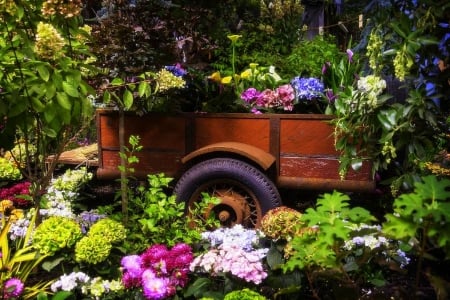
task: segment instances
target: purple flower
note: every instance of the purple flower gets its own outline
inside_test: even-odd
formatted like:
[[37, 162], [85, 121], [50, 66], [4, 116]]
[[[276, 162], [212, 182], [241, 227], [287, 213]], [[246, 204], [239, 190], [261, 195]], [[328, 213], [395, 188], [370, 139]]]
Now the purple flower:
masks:
[[255, 108], [252, 108], [251, 111], [253, 114], [262, 114], [262, 112]]
[[121, 263], [121, 265], [131, 277], [136, 278], [140, 277], [143, 271], [141, 266], [142, 262], [141, 256], [137, 255], [130, 255], [122, 258]]
[[353, 59], [353, 54], [352, 50], [348, 49], [347, 48], [346, 52], [348, 56], [348, 59], [350, 63], [353, 62], [352, 57]]
[[326, 74], [326, 73], [328, 69], [331, 65], [331, 64], [330, 62], [326, 62], [322, 67], [322, 74]]
[[155, 273], [151, 270], [147, 268], [142, 275], [142, 284], [143, 292], [145, 297], [150, 300], [157, 299], [162, 299], [166, 297], [168, 288], [169, 280], [168, 278], [162, 278], [156, 277]]
[[3, 290], [4, 290], [4, 299], [16, 298], [20, 296], [22, 293], [24, 289], [24, 285], [19, 278], [10, 278], [5, 282]]
[[248, 89], [241, 93], [241, 99], [245, 101], [246, 103], [250, 104], [254, 102], [261, 94], [261, 92], [260, 92], [254, 88], [248, 88]]
[[338, 95], [335, 95], [332, 89], [327, 89], [325, 94], [329, 102], [332, 103], [336, 100], [337, 96]]
[[160, 244], [157, 244], [150, 247], [141, 255], [142, 259], [142, 263], [145, 268], [152, 267], [156, 264], [158, 264], [163, 260], [166, 258], [169, 253], [169, 252], [168, 248], [164, 245]]
[[178, 77], [181, 77], [187, 74], [187, 72], [178, 62], [176, 65], [170, 66], [165, 66], [165, 69], [171, 72], [172, 72], [172, 74]]

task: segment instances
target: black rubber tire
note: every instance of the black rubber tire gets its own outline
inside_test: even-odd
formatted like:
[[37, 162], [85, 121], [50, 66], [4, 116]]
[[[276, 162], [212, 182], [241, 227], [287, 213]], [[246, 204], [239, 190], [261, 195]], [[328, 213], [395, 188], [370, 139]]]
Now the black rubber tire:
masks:
[[[235, 222], [229, 220], [222, 226], [230, 226], [236, 223], [239, 223], [248, 228], [259, 226], [262, 218], [266, 212], [281, 205], [282, 204], [280, 195], [275, 185], [263, 172], [251, 165], [238, 159], [226, 158], [214, 158], [199, 163], [193, 166], [184, 173], [178, 181], [175, 187], [174, 192], [179, 202], [185, 202], [187, 208], [192, 207], [192, 204], [201, 200], [201, 193], [206, 192], [214, 197], [214, 190], [232, 190], [242, 197], [248, 206], [252, 215], [243, 222]], [[236, 212], [231, 208], [231, 213]], [[240, 199], [239, 203], [243, 203]]]

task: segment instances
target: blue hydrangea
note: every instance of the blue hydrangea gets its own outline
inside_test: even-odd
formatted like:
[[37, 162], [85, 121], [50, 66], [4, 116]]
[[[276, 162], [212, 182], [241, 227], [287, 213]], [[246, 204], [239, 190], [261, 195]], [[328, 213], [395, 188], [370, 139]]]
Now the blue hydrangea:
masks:
[[311, 100], [319, 98], [324, 91], [324, 85], [319, 79], [315, 78], [304, 78], [298, 76], [291, 80], [291, 85], [293, 86], [296, 93], [296, 98], [299, 102], [299, 100]]
[[239, 245], [243, 250], [248, 251], [252, 251], [259, 240], [259, 238], [256, 231], [251, 229], [245, 229], [242, 225], [238, 224], [230, 228], [219, 228], [214, 231], [202, 232], [202, 238], [209, 241], [212, 247], [216, 247], [220, 245], [228, 246], [229, 245]]

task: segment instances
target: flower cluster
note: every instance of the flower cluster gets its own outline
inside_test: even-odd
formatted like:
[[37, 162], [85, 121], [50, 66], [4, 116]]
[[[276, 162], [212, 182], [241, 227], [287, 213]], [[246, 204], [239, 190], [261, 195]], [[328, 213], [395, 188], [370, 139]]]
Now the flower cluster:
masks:
[[87, 235], [82, 238], [76, 243], [75, 250], [75, 260], [78, 262], [86, 262], [92, 264], [96, 264], [102, 262], [109, 256], [113, 244], [125, 240], [126, 236], [126, 231], [124, 226], [118, 222], [108, 218], [103, 218], [92, 225]]
[[182, 78], [181, 77], [176, 75], [167, 69], [161, 69], [156, 75], [156, 76], [155, 80], [158, 86], [158, 91], [161, 92], [165, 92], [173, 88], [184, 88], [186, 84], [186, 81]]
[[285, 111], [292, 111], [294, 106], [295, 93], [293, 87], [287, 84], [278, 87], [274, 90], [270, 89], [266, 89], [260, 92], [254, 88], [250, 88], [244, 91], [241, 95], [241, 99], [248, 105], [252, 108], [252, 112], [256, 113], [260, 113], [258, 109], [276, 109], [281, 108]]
[[17, 209], [14, 207], [14, 203], [10, 200], [5, 199], [0, 201], [0, 219], [4, 222], [6, 221], [15, 222], [23, 217], [24, 214], [22, 209]]
[[44, 220], [36, 229], [33, 239], [33, 244], [40, 253], [44, 255], [53, 255], [59, 250], [73, 246], [82, 236], [81, 228], [78, 223], [72, 219], [58, 216], [53, 216]]
[[248, 299], [257, 300], [264, 300], [268, 299], [257, 292], [249, 289], [245, 288], [241, 290], [235, 290], [226, 294], [224, 298], [224, 300], [244, 300]]
[[81, 225], [81, 229], [83, 234], [86, 234], [91, 226], [99, 220], [107, 217], [105, 216], [107, 215], [97, 213], [97, 211], [93, 210], [89, 211], [84, 211], [77, 216], [76, 218], [77, 222]]
[[47, 59], [56, 59], [61, 57], [64, 55], [62, 50], [65, 44], [64, 38], [60, 34], [51, 24], [40, 22], [37, 27], [36, 40], [34, 50], [36, 54], [42, 58]]
[[45, 16], [50, 16], [58, 14], [63, 16], [66, 18], [70, 18], [79, 15], [83, 6], [82, 0], [69, 0], [71, 1], [63, 0], [48, 0], [43, 3], [42, 10], [42, 14]]
[[15, 163], [10, 160], [3, 157], [0, 157], [0, 180], [18, 180], [22, 178], [22, 176], [20, 170]]
[[367, 97], [367, 103], [370, 107], [374, 108], [378, 106], [378, 96], [382, 94], [386, 87], [386, 81], [377, 76], [373, 75], [367, 75], [369, 76], [362, 77], [358, 80], [357, 85], [358, 90], [362, 91]]
[[303, 78], [298, 76], [291, 80], [291, 84], [294, 89], [296, 94], [296, 98], [298, 101], [302, 100], [306, 100], [310, 101], [315, 99], [320, 98], [324, 91], [324, 85], [319, 79], [315, 78]]
[[213, 231], [206, 231], [201, 234], [203, 239], [209, 242], [210, 246], [216, 247], [222, 244], [225, 245], [239, 245], [243, 249], [247, 251], [253, 250], [255, 246], [259, 243], [259, 238], [256, 230], [249, 229], [245, 229], [241, 224], [237, 224], [230, 228], [221, 227]]
[[55, 293], [59, 291], [63, 291], [72, 292], [79, 289], [83, 295], [90, 296], [94, 296], [95, 300], [105, 294], [109, 294], [113, 292], [117, 292], [123, 290], [123, 286], [120, 281], [116, 280], [104, 280], [99, 277], [91, 278], [86, 274], [82, 272], [73, 272], [68, 275], [64, 274], [50, 286], [51, 291]]
[[302, 215], [299, 211], [285, 206], [281, 206], [267, 212], [264, 216], [261, 221], [261, 230], [265, 236], [274, 240], [283, 239], [288, 241], [292, 239], [295, 235], [299, 233], [301, 223], [300, 219]]
[[190, 267], [191, 271], [209, 272], [214, 275], [218, 275], [222, 273], [229, 273], [243, 280], [257, 284], [261, 283], [267, 276], [263, 266], [262, 260], [266, 255], [269, 249], [265, 248], [255, 249], [254, 246], [258, 244], [259, 240], [256, 230], [245, 229], [240, 225], [236, 225], [231, 228], [220, 228], [211, 232], [206, 232], [202, 234], [202, 238], [209, 241], [211, 248], [209, 251], [195, 258]]
[[85, 167], [74, 170], [69, 169], [65, 171], [65, 173], [58, 177], [53, 179], [45, 195], [45, 206], [40, 211], [41, 216], [63, 216], [69, 218], [76, 218], [72, 210], [72, 206], [71, 202], [79, 196], [78, 189], [92, 178], [93, 174], [87, 171]]
[[24, 289], [24, 284], [20, 279], [16, 278], [9, 278], [4, 284], [2, 288], [3, 293], [1, 299], [16, 299], [20, 297]]
[[26, 181], [25, 181], [13, 185], [8, 187], [5, 187], [0, 189], [0, 199], [3, 200], [7, 199], [12, 201], [14, 206], [18, 208], [29, 208], [32, 203], [32, 202], [24, 198], [29, 195], [30, 191], [29, 189], [31, 184], [30, 182]]
[[[353, 253], [346, 257], [346, 261], [352, 261], [356, 258], [364, 256], [371, 257], [379, 255], [384, 259], [388, 261], [392, 259], [402, 268], [409, 264], [410, 260], [406, 255], [405, 252], [400, 249], [397, 241], [388, 239], [382, 235], [381, 226], [375, 225], [360, 224], [352, 226], [352, 238], [346, 241], [342, 247], [343, 250]], [[371, 256], [367, 255], [370, 251]]]
[[157, 244], [150, 247], [140, 255], [131, 255], [123, 257], [121, 263], [123, 270], [122, 281], [126, 289], [137, 288], [142, 288], [145, 299], [163, 299], [175, 295], [177, 287], [184, 287], [188, 281], [188, 277], [189, 267], [193, 259], [193, 255], [191, 247], [184, 243], [180, 243], [169, 249], [163, 244]]

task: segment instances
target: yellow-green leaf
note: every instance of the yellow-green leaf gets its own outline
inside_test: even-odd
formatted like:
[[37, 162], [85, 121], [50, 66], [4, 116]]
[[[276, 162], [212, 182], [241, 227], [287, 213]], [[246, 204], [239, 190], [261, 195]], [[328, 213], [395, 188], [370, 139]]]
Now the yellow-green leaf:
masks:
[[56, 96], [58, 104], [62, 107], [67, 110], [70, 110], [72, 106], [71, 103], [71, 102], [67, 94], [65, 93], [57, 92]]
[[133, 104], [133, 95], [129, 90], [125, 90], [123, 97], [123, 103], [126, 110], [130, 109]]
[[77, 88], [71, 84], [65, 81], [62, 84], [63, 89], [65, 93], [72, 97], [78, 97], [79, 95]]
[[38, 73], [41, 79], [43, 79], [46, 83], [49, 80], [50, 76], [50, 74], [46, 66], [42, 65], [38, 65], [37, 68]]
[[37, 112], [43, 112], [45, 110], [45, 106], [39, 99], [35, 97], [31, 97], [31, 102], [33, 109]]

